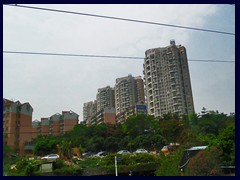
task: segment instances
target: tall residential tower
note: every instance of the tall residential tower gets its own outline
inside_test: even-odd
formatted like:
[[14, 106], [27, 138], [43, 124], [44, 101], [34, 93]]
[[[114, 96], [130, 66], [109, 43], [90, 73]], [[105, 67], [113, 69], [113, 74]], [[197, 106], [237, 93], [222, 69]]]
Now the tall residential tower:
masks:
[[132, 75], [128, 75], [128, 76], [116, 79], [115, 90], [115, 102], [116, 114], [122, 113], [123, 112], [139, 103], [144, 103], [145, 100], [144, 95], [144, 87], [142, 78], [138, 76], [139, 77], [133, 77]]
[[114, 89], [109, 86], [105, 86], [107, 87], [100, 88], [99, 87], [98, 92], [96, 96], [97, 106], [97, 112], [98, 112], [102, 110], [106, 107], [113, 108], [111, 107], [115, 107], [115, 100]]
[[95, 100], [93, 101], [92, 101], [84, 103], [83, 108], [83, 122], [84, 120], [87, 124], [88, 123], [90, 122], [92, 117], [97, 113], [97, 101]]
[[157, 117], [162, 117], [163, 114], [167, 114], [169, 112], [176, 113], [180, 115], [185, 114], [189, 114], [194, 112], [194, 108], [192, 92], [188, 64], [187, 55], [185, 47], [180, 45], [176, 46], [174, 40], [171, 40], [169, 46], [160, 48], [156, 48], [150, 49], [145, 52], [144, 68], [145, 92], [148, 109], [148, 114]]

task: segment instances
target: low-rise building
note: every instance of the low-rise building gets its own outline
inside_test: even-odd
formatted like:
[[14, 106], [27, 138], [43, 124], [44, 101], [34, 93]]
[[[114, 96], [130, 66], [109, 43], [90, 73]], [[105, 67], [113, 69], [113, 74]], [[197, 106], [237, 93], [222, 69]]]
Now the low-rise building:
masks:
[[3, 125], [4, 143], [13, 149], [14, 149], [18, 152], [20, 156], [24, 156], [24, 144], [27, 142], [31, 141], [32, 125], [32, 115], [33, 109], [29, 103], [23, 103], [23, 104], [18, 101], [15, 102], [7, 99], [3, 99]]

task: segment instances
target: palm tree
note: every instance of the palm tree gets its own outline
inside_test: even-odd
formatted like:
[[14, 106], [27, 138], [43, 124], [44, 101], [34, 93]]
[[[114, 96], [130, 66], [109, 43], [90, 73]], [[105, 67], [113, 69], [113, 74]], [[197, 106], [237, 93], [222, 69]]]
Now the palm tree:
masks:
[[66, 159], [70, 159], [70, 153], [71, 145], [71, 141], [66, 141], [65, 140], [61, 141], [61, 143], [57, 146], [58, 148], [59, 154], [61, 158]]

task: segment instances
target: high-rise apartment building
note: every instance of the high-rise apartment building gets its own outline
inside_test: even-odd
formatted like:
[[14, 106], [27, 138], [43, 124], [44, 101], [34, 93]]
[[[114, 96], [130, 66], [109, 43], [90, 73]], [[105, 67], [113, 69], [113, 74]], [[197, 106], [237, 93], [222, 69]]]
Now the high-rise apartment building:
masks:
[[187, 55], [185, 47], [180, 45], [176, 46], [174, 40], [171, 40], [169, 46], [160, 48], [156, 48], [150, 49], [145, 52], [144, 69], [145, 92], [148, 109], [148, 114], [156, 117], [160, 117], [168, 112], [177, 113], [180, 115], [185, 114], [189, 114], [194, 112], [194, 108], [192, 92], [188, 64]]
[[97, 108], [97, 112], [98, 112], [105, 108], [105, 107], [109, 107], [110, 108], [115, 107], [115, 98], [114, 89], [109, 86], [107, 86], [103, 88], [99, 88], [98, 91], [97, 96], [96, 94]]
[[142, 78], [140, 77], [142, 76], [138, 76], [136, 77], [135, 77], [136, 93], [137, 94], [136, 99], [136, 103], [140, 103], [141, 104], [145, 103], [145, 99], [144, 88], [144, 83]]
[[144, 101], [144, 92], [143, 79], [142, 81], [141, 77], [133, 77], [132, 75], [128, 75], [128, 76], [116, 79], [115, 90], [115, 102], [116, 114], [122, 113], [126, 111], [129, 108], [139, 103], [143, 103]]
[[91, 119], [97, 112], [97, 101], [95, 100], [96, 101], [92, 101], [84, 103], [83, 108], [83, 121], [87, 123], [86, 124], [90, 123]]
[[86, 124], [89, 125], [95, 125], [104, 124], [102, 123], [107, 124], [116, 124], [116, 112], [114, 107], [106, 107], [96, 113], [91, 119], [90, 123]]

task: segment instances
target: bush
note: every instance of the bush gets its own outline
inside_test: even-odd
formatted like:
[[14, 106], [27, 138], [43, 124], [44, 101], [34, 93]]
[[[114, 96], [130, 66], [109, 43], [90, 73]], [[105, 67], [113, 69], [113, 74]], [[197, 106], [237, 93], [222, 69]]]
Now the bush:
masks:
[[22, 171], [24, 170], [27, 165], [28, 165], [29, 161], [27, 158], [22, 158], [24, 159], [20, 159], [16, 164], [16, 166], [17, 170]]
[[221, 161], [220, 157], [219, 157], [221, 153], [219, 150], [214, 147], [210, 148], [212, 149], [201, 151], [193, 157], [190, 160], [188, 164], [187, 169], [186, 175], [195, 176], [205, 176], [222, 175], [222, 170], [220, 169]]
[[97, 157], [93, 157], [89, 158], [85, 158], [87, 159], [81, 161], [81, 160], [77, 162], [78, 166], [79, 166], [83, 168], [92, 168], [97, 167], [99, 163], [102, 159]]
[[180, 154], [176, 154], [167, 156], [164, 155], [160, 157], [162, 157], [160, 162], [160, 166], [157, 169], [155, 173], [158, 176], [178, 176], [179, 174], [179, 170], [178, 168], [180, 160]]
[[28, 176], [30, 176], [34, 175], [34, 171], [38, 170], [37, 169], [37, 166], [32, 165], [34, 164], [29, 163], [26, 167], [25, 170], [25, 174]]
[[16, 170], [10, 170], [10, 173], [8, 174], [15, 176], [13, 175], [22, 176], [32, 176], [36, 174], [39, 169], [39, 168], [38, 164], [39, 166], [40, 161], [36, 159], [30, 160], [27, 158], [23, 158], [19, 160], [16, 164]]
[[82, 168], [78, 167], [65, 167], [67, 166], [63, 167], [64, 168], [54, 170], [54, 175], [61, 176], [81, 176], [83, 172]]
[[99, 163], [99, 167], [100, 167], [104, 168], [107, 172], [112, 173], [114, 173], [115, 169], [115, 156], [116, 156], [118, 160], [117, 165], [118, 163], [118, 167], [119, 173], [126, 173], [132, 171], [140, 172], [145, 171], [153, 170], [157, 168], [158, 165], [159, 167], [160, 161], [159, 156], [145, 153], [139, 153], [141, 154], [136, 154], [132, 155], [132, 154], [127, 155], [111, 154], [105, 157], [103, 157]]
[[55, 159], [57, 160], [53, 162], [53, 170], [59, 169], [66, 166], [63, 161], [62, 159], [58, 158], [59, 159]]

